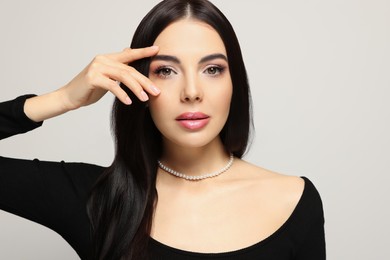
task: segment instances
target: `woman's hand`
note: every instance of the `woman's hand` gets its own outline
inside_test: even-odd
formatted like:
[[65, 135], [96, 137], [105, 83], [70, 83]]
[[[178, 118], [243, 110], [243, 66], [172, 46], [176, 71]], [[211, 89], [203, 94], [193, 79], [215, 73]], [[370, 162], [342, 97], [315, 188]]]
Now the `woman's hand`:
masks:
[[157, 96], [160, 92], [147, 77], [143, 75], [133, 68], [126, 64], [144, 58], [156, 55], [159, 47], [153, 46], [148, 48], [133, 49], [125, 48], [122, 52], [111, 54], [96, 56], [90, 64], [68, 84], [62, 88], [65, 104], [70, 110], [80, 108], [78, 107], [89, 105], [97, 101], [108, 91], [115, 95], [119, 100], [128, 105], [132, 102], [124, 90], [119, 86], [119, 82], [123, 83], [142, 101], [147, 101], [148, 97], [147, 93]]
[[94, 58], [91, 63], [72, 80], [63, 87], [53, 92], [40, 96], [27, 99], [24, 108], [26, 115], [32, 120], [38, 122], [64, 113], [68, 111], [92, 104], [99, 100], [108, 91], [114, 94], [119, 100], [128, 105], [132, 102], [124, 90], [119, 85], [119, 81], [125, 85], [142, 101], [148, 101], [148, 94], [156, 96], [161, 92], [148, 78], [127, 64], [140, 59], [156, 55], [159, 47], [153, 46], [145, 48], [135, 49], [126, 48], [122, 52], [104, 55], [99, 55]]

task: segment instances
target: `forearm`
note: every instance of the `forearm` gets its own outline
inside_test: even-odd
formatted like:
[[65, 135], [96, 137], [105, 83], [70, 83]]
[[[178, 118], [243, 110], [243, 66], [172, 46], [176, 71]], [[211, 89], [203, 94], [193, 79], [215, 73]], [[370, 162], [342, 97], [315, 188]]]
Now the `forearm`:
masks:
[[63, 89], [58, 89], [58, 90], [43, 95], [37, 96], [27, 99], [24, 105], [24, 111], [27, 117], [36, 122], [40, 122], [45, 120], [65, 113], [70, 110], [66, 104], [65, 99], [63, 93]]
[[130, 105], [131, 101], [126, 92], [117, 82], [121, 82], [142, 101], [146, 101], [149, 99], [148, 94], [154, 96], [160, 95], [160, 89], [156, 88], [149, 78], [140, 73], [132, 67], [127, 65], [137, 60], [156, 55], [158, 51], [158, 47], [155, 46], [151, 47], [136, 49], [126, 49], [119, 53], [96, 56], [94, 60], [82, 71], [65, 86], [53, 92], [27, 99], [23, 109], [26, 116], [31, 120], [35, 122], [39, 122], [65, 113], [72, 110], [95, 103], [108, 91], [112, 93], [121, 101], [125, 104]]

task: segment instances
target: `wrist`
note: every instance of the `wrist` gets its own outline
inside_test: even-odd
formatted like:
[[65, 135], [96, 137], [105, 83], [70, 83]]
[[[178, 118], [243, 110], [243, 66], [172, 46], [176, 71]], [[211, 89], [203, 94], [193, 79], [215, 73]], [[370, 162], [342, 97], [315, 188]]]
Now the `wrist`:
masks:
[[74, 102], [73, 102], [68, 90], [69, 87], [66, 84], [65, 86], [53, 92], [54, 96], [55, 94], [55, 99], [57, 100], [59, 105], [59, 109], [65, 113], [69, 111], [75, 110], [79, 108], [80, 106], [75, 105]]
[[63, 102], [63, 97], [62, 92], [57, 90], [57, 91], [52, 92], [39, 96], [34, 97], [27, 99], [24, 105], [24, 111], [27, 117], [33, 121], [38, 122], [51, 118], [70, 111], [70, 109], [66, 106], [64, 100]]

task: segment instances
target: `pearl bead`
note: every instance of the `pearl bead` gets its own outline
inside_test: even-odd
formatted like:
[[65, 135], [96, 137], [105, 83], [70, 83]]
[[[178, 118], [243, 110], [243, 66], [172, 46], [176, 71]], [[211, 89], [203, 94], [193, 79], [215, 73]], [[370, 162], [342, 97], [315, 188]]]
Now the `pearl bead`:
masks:
[[166, 166], [159, 160], [156, 162], [158, 162], [158, 166], [163, 170], [177, 177], [182, 178], [186, 180], [192, 181], [196, 181], [203, 180], [203, 179], [215, 177], [223, 173], [229, 169], [232, 165], [234, 160], [234, 158], [233, 154], [230, 154], [230, 158], [228, 162], [221, 170], [211, 173], [202, 175], [194, 176], [184, 174], [176, 171]]

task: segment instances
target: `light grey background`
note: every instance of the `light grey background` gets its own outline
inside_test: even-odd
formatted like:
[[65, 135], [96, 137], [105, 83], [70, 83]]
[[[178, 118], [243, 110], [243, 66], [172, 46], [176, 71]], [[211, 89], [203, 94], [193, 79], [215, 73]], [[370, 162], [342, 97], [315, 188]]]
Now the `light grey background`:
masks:
[[[247, 160], [269, 169], [287, 174], [308, 176], [321, 192], [325, 210], [328, 259], [337, 260], [376, 259], [380, 260], [389, 259], [390, 179], [390, 104], [390, 2], [386, 0], [266, 1], [233, 1], [213, 0], [233, 23], [240, 40], [249, 75], [253, 95], [256, 136]], [[46, 93], [67, 83], [97, 54], [119, 51], [128, 46], [135, 27], [148, 10], [157, 2], [152, 0], [136, 1], [128, 0], [98, 1], [0, 0], [0, 40], [1, 100], [7, 100], [25, 93]], [[106, 165], [112, 161], [113, 149], [109, 129], [109, 114], [112, 96], [107, 95], [102, 102], [45, 122], [44, 127], [30, 133], [3, 140], [0, 145], [0, 154], [4, 156], [50, 160], [81, 161]], [[0, 212], [0, 259], [79, 259], [75, 253], [60, 236], [48, 229], [4, 212]]]

